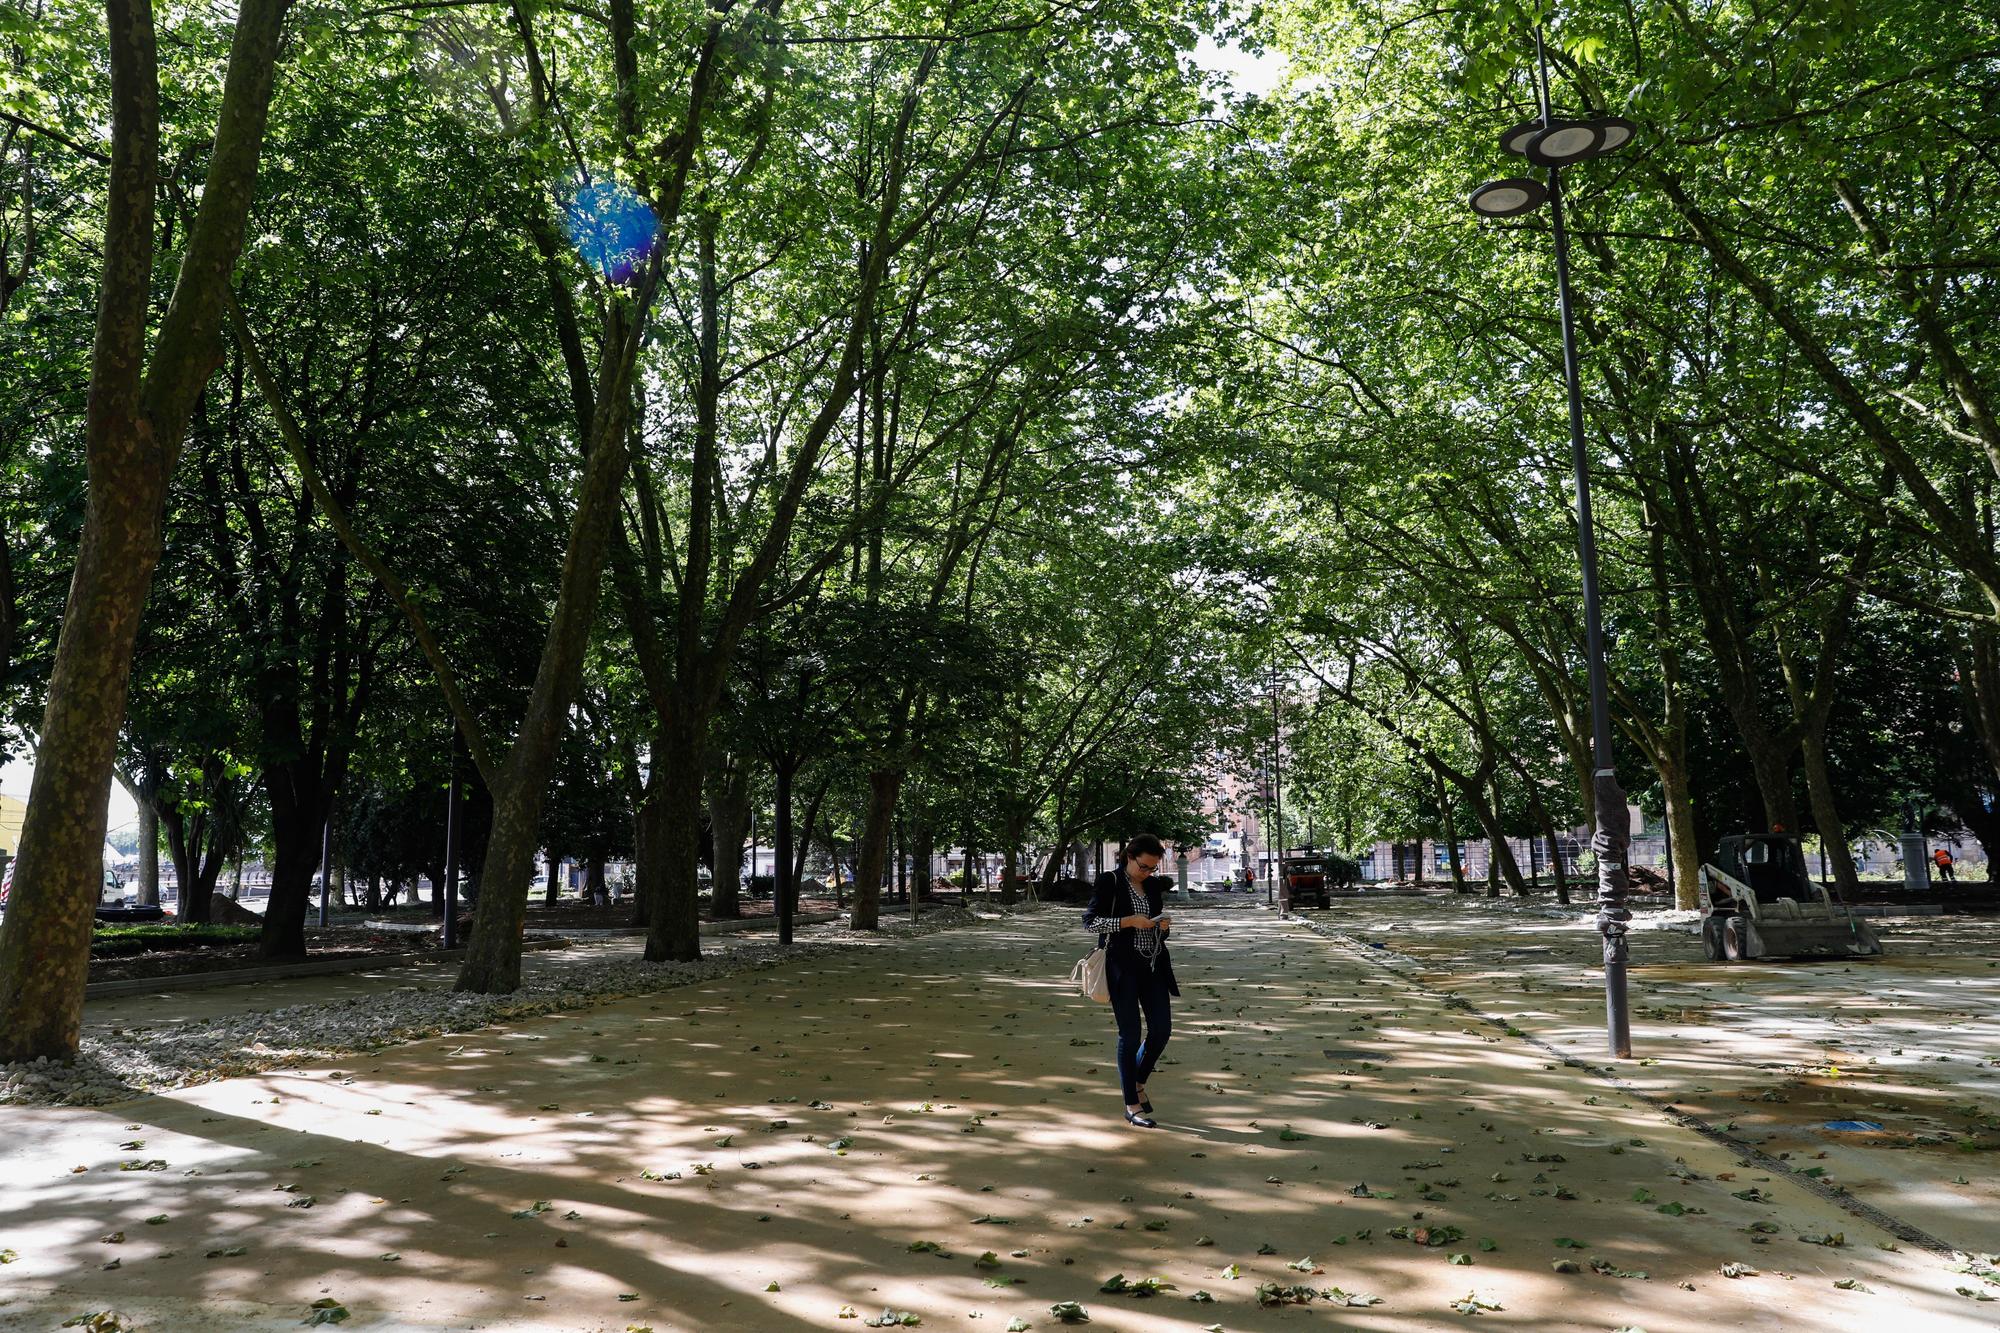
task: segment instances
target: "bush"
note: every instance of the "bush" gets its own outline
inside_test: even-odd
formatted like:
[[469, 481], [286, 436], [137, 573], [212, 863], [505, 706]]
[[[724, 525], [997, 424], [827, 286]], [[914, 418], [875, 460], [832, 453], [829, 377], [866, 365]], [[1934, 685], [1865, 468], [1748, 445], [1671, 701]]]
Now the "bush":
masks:
[[181, 925], [148, 923], [132, 925], [100, 925], [94, 930], [91, 952], [94, 957], [114, 957], [158, 950], [188, 949], [239, 944], [257, 940], [261, 928], [250, 926]]

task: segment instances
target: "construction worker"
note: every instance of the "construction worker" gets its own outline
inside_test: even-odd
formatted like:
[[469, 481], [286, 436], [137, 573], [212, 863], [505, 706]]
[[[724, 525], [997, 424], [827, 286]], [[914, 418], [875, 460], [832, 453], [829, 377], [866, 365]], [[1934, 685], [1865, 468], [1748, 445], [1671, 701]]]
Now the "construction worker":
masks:
[[1932, 856], [1940, 883], [1955, 883], [1954, 862], [1951, 853], [1947, 848], [1940, 846], [1934, 850]]

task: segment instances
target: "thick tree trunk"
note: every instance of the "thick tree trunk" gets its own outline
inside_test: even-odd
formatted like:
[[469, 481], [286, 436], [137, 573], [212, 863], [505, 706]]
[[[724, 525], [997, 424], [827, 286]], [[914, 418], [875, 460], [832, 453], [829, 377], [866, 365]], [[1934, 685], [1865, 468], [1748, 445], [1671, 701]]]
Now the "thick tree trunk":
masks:
[[1518, 896], [1529, 897], [1529, 892], [1495, 811], [1489, 808], [1474, 783], [1469, 787], [1459, 783], [1461, 794], [1474, 814], [1491, 845], [1492, 864], [1511, 891]]
[[[624, 365], [601, 386], [555, 608], [523, 721], [499, 771], [490, 783], [494, 812], [482, 868], [480, 902], [456, 989], [484, 993], [506, 993], [518, 988], [527, 898], [532, 884], [541, 812], [557, 752], [580, 681], [600, 590], [603, 569], [629, 458], [626, 412], [629, 404]], [[612, 332], [623, 338], [623, 320], [613, 319]]]
[[1849, 902], [1856, 901], [1860, 888], [1849, 842], [1833, 796], [1833, 785], [1824, 740], [1824, 726], [1823, 722], [1804, 727], [1801, 743], [1809, 800], [1818, 834], [1828, 857], [1840, 897]]
[[1796, 834], [1800, 828], [1792, 783], [1792, 756], [1796, 749], [1794, 744], [1772, 740], [1760, 721], [1745, 725], [1743, 718], [1738, 718], [1738, 730], [1748, 756], [1764, 811], [1767, 829], [1775, 831], [1781, 828], [1786, 832]]
[[[557, 857], [549, 856], [546, 862], [545, 905], [552, 908], [558, 905], [560, 888], [558, 874], [559, 862]], [[640, 898], [643, 902], [643, 895], [635, 893], [635, 897]], [[638, 854], [635, 849], [635, 861]]]
[[586, 895], [594, 905], [601, 903], [608, 905], [609, 899], [605, 873], [607, 856], [600, 850], [594, 850], [587, 854], [586, 869]]
[[53, 665], [9, 910], [0, 927], [0, 1061], [76, 1055], [94, 912], [101, 888], [109, 787], [140, 616], [160, 553], [165, 491], [197, 397], [213, 370], [221, 299], [240, 249], [274, 78], [279, 33], [289, 0], [247, 0], [239, 9], [206, 182], [176, 284], [147, 366], [145, 356], [153, 265], [153, 209], [159, 156], [157, 50], [150, 4], [107, 0], [111, 154], [85, 441], [89, 483], [83, 524]]
[[2000, 635], [1984, 626], [1974, 628], [1968, 633], [1963, 654], [1959, 658], [1959, 674], [1964, 712], [1979, 739], [1994, 779], [2000, 779]]
[[77, 1048], [94, 913], [102, 885], [108, 795], [139, 617], [161, 547], [161, 514], [167, 471], [142, 421], [91, 422], [92, 479], [75, 570], [64, 612], [8, 911], [0, 927], [0, 1060], [73, 1057]]
[[1666, 815], [1673, 867], [1676, 907], [1682, 910], [1692, 910], [1700, 907], [1699, 869], [1703, 857], [1696, 824], [1690, 778], [1683, 764], [1661, 763], [1656, 759], [1655, 766], [1660, 775], [1665, 796]]
[[296, 958], [305, 956], [304, 928], [315, 873], [319, 867], [328, 802], [317, 781], [318, 761], [310, 756], [265, 771], [265, 784], [270, 796], [274, 853], [270, 894], [262, 922], [257, 955], [264, 958]]
[[869, 773], [869, 794], [864, 823], [864, 834], [857, 866], [850, 926], [858, 931], [879, 929], [881, 887], [891, 826], [904, 774], [901, 769], [883, 769]]
[[651, 800], [660, 806], [657, 835], [660, 860], [659, 893], [653, 904], [645, 955], [648, 962], [691, 961], [700, 958], [698, 880], [697, 871], [701, 839], [702, 785], [708, 717], [682, 698], [665, 733], [655, 780], [659, 785]]

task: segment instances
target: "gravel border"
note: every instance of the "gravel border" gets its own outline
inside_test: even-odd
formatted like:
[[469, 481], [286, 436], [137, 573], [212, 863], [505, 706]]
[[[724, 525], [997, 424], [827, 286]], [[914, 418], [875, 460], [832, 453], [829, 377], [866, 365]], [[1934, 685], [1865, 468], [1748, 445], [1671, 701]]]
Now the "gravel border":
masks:
[[948, 909], [916, 922], [886, 918], [878, 932], [852, 932], [843, 926], [784, 948], [773, 942], [730, 941], [721, 952], [692, 963], [650, 963], [635, 957], [572, 964], [525, 975], [520, 989], [504, 996], [456, 992], [446, 984], [399, 988], [338, 1001], [296, 1005], [195, 1021], [140, 1025], [84, 1035], [75, 1062], [37, 1061], [0, 1065], [0, 1105], [100, 1105], [203, 1082], [320, 1061], [406, 1042], [670, 989], [1019, 914]]

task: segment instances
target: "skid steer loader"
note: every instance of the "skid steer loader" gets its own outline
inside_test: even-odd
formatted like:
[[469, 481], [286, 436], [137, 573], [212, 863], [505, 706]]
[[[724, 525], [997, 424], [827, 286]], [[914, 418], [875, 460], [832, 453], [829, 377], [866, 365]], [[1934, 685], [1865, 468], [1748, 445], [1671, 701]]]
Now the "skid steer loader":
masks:
[[1722, 839], [1714, 861], [1700, 866], [1703, 906], [1701, 929], [1704, 954], [1711, 961], [1781, 958], [1876, 956], [1885, 951], [1875, 931], [1809, 876], [1798, 838], [1784, 832], [1729, 835]]

